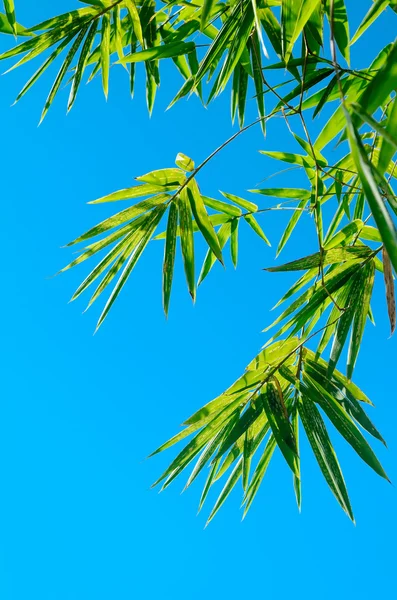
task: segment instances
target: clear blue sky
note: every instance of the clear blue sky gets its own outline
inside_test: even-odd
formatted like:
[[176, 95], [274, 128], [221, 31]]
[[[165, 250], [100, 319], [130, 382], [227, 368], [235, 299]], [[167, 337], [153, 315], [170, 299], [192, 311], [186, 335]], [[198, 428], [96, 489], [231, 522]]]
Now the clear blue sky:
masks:
[[[228, 94], [205, 110], [194, 98], [164, 112], [180, 81], [176, 75], [164, 78], [152, 120], [146, 115], [142, 75], [138, 80], [136, 100], [130, 102], [124, 70], [112, 69], [109, 102], [105, 103], [97, 80], [83, 89], [71, 114], [65, 118], [67, 91], [63, 91], [40, 129], [36, 124], [51, 81], [46, 76], [17, 107], [9, 107], [33, 68], [29, 66], [1, 78], [2, 266], [2, 327], [0, 427], [0, 595], [3, 600], [158, 600], [269, 598], [313, 600], [395, 598], [396, 592], [397, 491], [366, 468], [345, 443], [336, 441], [356, 516], [357, 527], [350, 523], [328, 490], [306, 445], [303, 449], [303, 511], [297, 514], [288, 469], [277, 456], [246, 520], [241, 524], [240, 490], [236, 490], [210, 527], [204, 530], [205, 514], [196, 517], [200, 484], [181, 496], [182, 480], [160, 496], [149, 487], [173, 455], [173, 451], [147, 462], [143, 458], [176, 431], [182, 420], [229, 385], [266, 340], [261, 330], [270, 320], [269, 310], [288, 286], [288, 277], [263, 273], [260, 268], [271, 264], [284, 217], [266, 216], [262, 222], [274, 245], [270, 250], [248, 233], [242, 237], [239, 270], [216, 268], [200, 289], [195, 308], [188, 299], [180, 263], [168, 323], [161, 310], [161, 245], [151, 245], [102, 329], [93, 337], [99, 305], [83, 316], [84, 301], [68, 305], [69, 297], [87, 271], [85, 267], [53, 280], [48, 277], [69, 261], [72, 253], [59, 247], [112, 212], [113, 206], [87, 207], [87, 201], [132, 184], [133, 177], [159, 167], [171, 166], [179, 150], [200, 161], [231, 133]], [[375, 293], [376, 328], [368, 327], [355, 378], [378, 406], [372, 417], [389, 443], [389, 450], [375, 446], [393, 482], [397, 481], [397, 454], [395, 384], [396, 338], [390, 340], [381, 281]], [[221, 189], [241, 194], [278, 168], [256, 150], [280, 148], [286, 136], [282, 122], [274, 122], [265, 141], [258, 130], [250, 132], [226, 150], [201, 173], [200, 182], [206, 194]], [[397, 16], [389, 12], [374, 29], [370, 43], [354, 46], [353, 58], [362, 66], [395, 34]], [[18, 0], [19, 20], [26, 25], [52, 15], [54, 2]], [[315, 246], [311, 222], [306, 221], [283, 256], [291, 259], [294, 243], [302, 255]], [[347, 2], [352, 23], [356, 24], [371, 2]], [[59, 13], [78, 4], [72, 0], [57, 0]], [[2, 47], [14, 42], [2, 39]]]

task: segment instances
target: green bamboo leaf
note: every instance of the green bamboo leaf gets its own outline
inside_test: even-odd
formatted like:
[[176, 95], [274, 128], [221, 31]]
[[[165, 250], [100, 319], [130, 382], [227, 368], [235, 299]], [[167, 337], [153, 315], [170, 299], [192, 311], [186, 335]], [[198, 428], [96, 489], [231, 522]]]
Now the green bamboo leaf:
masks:
[[356, 297], [355, 299], [350, 299], [357, 302], [358, 307], [355, 312], [347, 362], [347, 377], [351, 379], [361, 344], [370, 306], [375, 274], [375, 268], [372, 260], [363, 267], [363, 273], [360, 293]]
[[201, 20], [200, 27], [201, 31], [204, 31], [208, 22], [210, 16], [215, 3], [214, 0], [204, 0], [201, 12]]
[[[362, 233], [364, 226], [364, 222], [360, 219], [355, 219], [349, 223], [338, 232], [325, 241], [323, 248], [327, 251], [336, 247], [342, 245], [349, 243], [352, 239]], [[350, 252], [351, 251], [346, 248], [346, 251]]]
[[333, 4], [333, 29], [336, 43], [342, 55], [348, 64], [350, 64], [350, 51], [349, 28], [349, 23], [345, 4], [344, 0], [326, 0], [325, 4], [325, 8], [328, 19], [331, 24], [331, 1]]
[[44, 72], [67, 46], [73, 38], [73, 34], [66, 37], [57, 47], [32, 76], [23, 87], [15, 99], [14, 104], [16, 104], [27, 92], [34, 84]]
[[306, 361], [304, 367], [306, 372], [329, 392], [342, 406], [347, 413], [364, 429], [374, 437], [386, 445], [385, 441], [365, 412], [361, 406], [360, 402], [354, 398], [352, 394], [346, 393], [348, 391], [342, 386], [338, 387], [335, 382], [335, 380], [329, 380], [319, 366], [315, 363], [310, 363]]
[[31, 33], [38, 31], [50, 30], [54, 29], [62, 30], [71, 25], [80, 25], [86, 20], [90, 19], [98, 13], [98, 7], [93, 6], [89, 7], [83, 8], [77, 10], [73, 10], [51, 18], [41, 22], [27, 30]]
[[350, 147], [363, 189], [367, 200], [387, 251], [394, 268], [397, 269], [397, 231], [384, 203], [373, 175], [371, 163], [368, 158], [359, 135], [350, 117], [349, 113], [345, 110], [345, 116], [346, 120]]
[[110, 17], [108, 12], [105, 12], [102, 17], [101, 43], [100, 47], [101, 53], [102, 86], [106, 100], [108, 97], [109, 76], [110, 58]]
[[239, 101], [239, 97], [240, 75], [240, 64], [235, 69], [233, 73], [232, 85], [231, 94], [231, 116], [232, 124], [234, 124], [237, 109]]
[[[178, 474], [187, 466], [206, 444], [225, 424], [229, 423], [239, 405], [240, 399], [237, 398], [226, 406], [207, 423], [188, 443], [171, 463], [164, 472], [153, 485], [153, 487], [165, 479], [173, 476], [175, 471]], [[171, 440], [154, 452], [151, 456], [163, 450], [171, 441]]]
[[312, 268], [307, 271], [303, 276], [298, 279], [277, 303], [272, 310], [273, 310], [279, 306], [283, 303], [293, 295], [299, 291], [313, 279], [318, 273], [318, 268]]
[[303, 373], [303, 378], [310, 392], [311, 398], [315, 398], [320, 406], [337, 429], [346, 440], [363, 460], [380, 476], [388, 480], [387, 476], [376, 456], [362, 434], [349, 416], [333, 396], [327, 392], [325, 388], [307, 374]]
[[174, 168], [167, 168], [165, 169], [160, 169], [152, 171], [144, 175], [136, 177], [136, 180], [142, 182], [153, 185], [158, 186], [165, 186], [169, 188], [175, 188], [184, 183], [186, 179], [184, 172], [180, 169]]
[[240, 130], [244, 126], [245, 116], [245, 111], [246, 101], [248, 86], [248, 74], [241, 64], [239, 67], [240, 71], [239, 79], [238, 102], [238, 119]]
[[66, 246], [71, 246], [96, 236], [122, 224], [129, 220], [130, 220], [159, 205], [164, 204], [165, 201], [168, 200], [168, 196], [164, 194], [159, 194], [157, 195], [142, 201], [133, 206], [129, 207], [106, 219], [83, 234], [68, 244]]
[[175, 160], [176, 165], [185, 171], [192, 172], [195, 168], [195, 164], [193, 160], [184, 154], [179, 152]]
[[366, 257], [370, 256], [373, 251], [367, 246], [361, 247], [343, 247], [328, 249], [321, 253], [318, 252], [303, 258], [275, 267], [269, 267], [264, 270], [274, 272], [293, 271], [311, 269], [315, 267], [338, 263], [346, 261], [353, 261], [365, 259]]
[[292, 216], [285, 229], [280, 240], [279, 244], [277, 248], [276, 256], [277, 258], [286, 244], [296, 226], [306, 207], [308, 203], [307, 199], [303, 199], [298, 205], [297, 210], [293, 212]]
[[251, 482], [247, 490], [244, 500], [245, 504], [243, 518], [244, 518], [249, 510], [262, 481], [265, 475], [271, 459], [277, 446], [276, 440], [273, 434], [271, 434], [264, 449], [263, 453], [253, 474]]
[[397, 148], [397, 139], [395, 136], [394, 131], [390, 131], [384, 127], [384, 123], [380, 123], [370, 115], [357, 104], [353, 102], [350, 106], [353, 110], [355, 114], [359, 116], [362, 120], [368, 123], [378, 134], [382, 136], [386, 142], [392, 146], [393, 152], [391, 156], [393, 156]]
[[283, 52], [283, 57], [286, 63], [288, 63], [294, 45], [311, 15], [318, 3], [318, 0], [282, 0], [281, 7], [282, 42]]
[[193, 229], [192, 220], [192, 215], [190, 203], [186, 188], [184, 188], [179, 195], [178, 199], [178, 203], [181, 237], [181, 245], [185, 274], [189, 292], [194, 302], [196, 293], [195, 278], [194, 249]]
[[[113, 9], [113, 39], [116, 50], [119, 60], [122, 60], [124, 56], [123, 33], [120, 14], [120, 6], [118, 3]], [[126, 67], [128, 73], [127, 67]]]
[[[200, 285], [206, 277], [212, 268], [215, 263], [217, 259], [215, 255], [210, 248], [208, 249], [203, 264], [198, 280], [198, 285]], [[219, 244], [221, 249], [224, 247], [231, 235], [231, 220], [222, 225], [217, 233]]]
[[[371, 116], [379, 106], [382, 106], [392, 92], [397, 90], [397, 41], [392, 44], [390, 51], [385, 59], [384, 63], [379, 69], [369, 83], [367, 83], [364, 90], [359, 99], [359, 106]], [[353, 120], [355, 126], [361, 120], [357, 118]]]
[[257, 221], [253, 215], [251, 214], [246, 214], [248, 215], [243, 215], [244, 220], [246, 221], [257, 235], [263, 239], [268, 246], [272, 246], [270, 242]]
[[383, 247], [382, 254], [384, 270], [384, 278], [386, 294], [386, 299], [391, 331], [391, 336], [394, 333], [396, 325], [396, 305], [395, 296], [394, 281], [392, 269], [391, 265], [390, 260], [387, 253]]
[[353, 281], [348, 281], [344, 287], [335, 295], [335, 302], [329, 314], [326, 325], [319, 342], [317, 349], [316, 356], [319, 357], [324, 351], [331, 339], [337, 328], [339, 320], [343, 314], [343, 310], [348, 308], [349, 296]]
[[202, 196], [205, 205], [217, 211], [222, 212], [226, 214], [231, 216], [238, 217], [242, 215], [241, 209], [235, 206], [206, 196]]
[[248, 3], [242, 3], [236, 31], [232, 39], [229, 51], [226, 59], [222, 67], [213, 90], [212, 95], [216, 96], [218, 94], [223, 91], [233, 72], [247, 48], [247, 43], [252, 31], [254, 21], [253, 0]]
[[340, 318], [337, 325], [331, 351], [328, 368], [328, 376], [331, 375], [339, 359], [355, 316], [358, 309], [357, 298], [360, 294], [363, 283], [363, 279], [362, 272], [358, 272], [355, 276], [353, 281], [347, 302], [347, 306]]
[[239, 206], [245, 210], [246, 210], [251, 213], [253, 213], [257, 212], [258, 208], [259, 207], [255, 204], [240, 197], [233, 194], [228, 193], [224, 192], [221, 191], [221, 194], [225, 197]]
[[[10, 24], [6, 15], [0, 13], [0, 32], [7, 34], [14, 34], [14, 28]], [[29, 36], [31, 35], [25, 27], [18, 23], [15, 24], [16, 31], [16, 35], [21, 36]]]
[[390, 0], [376, 0], [372, 6], [369, 10], [360, 24], [351, 40], [350, 45], [353, 45], [369, 27], [387, 7], [390, 3]]
[[152, 217], [148, 225], [144, 235], [139, 243], [134, 249], [109, 298], [98, 320], [96, 331], [99, 329], [109, 312], [112, 306], [126, 282], [133, 269], [140, 257], [151, 237], [163, 215], [166, 209], [166, 206], [160, 205], [153, 210]]
[[133, 29], [136, 37], [142, 48], [144, 44], [141, 24], [137, 7], [134, 0], [125, 0], [125, 4], [131, 19]]
[[176, 249], [176, 233], [178, 218], [178, 208], [176, 202], [171, 202], [168, 219], [166, 240], [164, 253], [163, 270], [163, 304], [165, 315], [168, 316], [169, 303], [173, 278]]
[[382, 242], [382, 239], [379, 232], [377, 228], [370, 226], [366, 225], [361, 229], [360, 234], [360, 238], [363, 239], [380, 243]]
[[206, 527], [214, 517], [225, 501], [238, 481], [242, 473], [242, 457], [240, 459], [231, 473], [214, 506], [207, 520]]
[[107, 236], [85, 247], [79, 256], [57, 273], [58, 274], [64, 272], [77, 265], [80, 264], [100, 251], [109, 245], [132, 231], [132, 230], [140, 227], [146, 217], [146, 213], [133, 221], [128, 223], [122, 227], [121, 227]]
[[264, 151], [260, 151], [260, 153], [275, 159], [278, 160], [308, 168], [314, 167], [315, 163], [311, 156], [307, 156], [285, 152]]
[[[256, 99], [258, 111], [258, 115], [261, 120], [261, 127], [264, 135], [266, 131], [265, 108], [264, 94], [262, 74], [262, 66], [260, 54], [260, 47], [258, 37], [258, 33], [255, 31], [250, 39], [248, 45], [250, 52], [250, 56], [256, 95]], [[236, 68], [234, 72], [238, 72]], [[233, 109], [232, 114], [233, 116]]]
[[6, 12], [7, 19], [10, 26], [15, 37], [16, 37], [18, 32], [16, 20], [15, 11], [14, 0], [3, 0], [4, 7]]
[[[185, 490], [190, 486], [197, 477], [211, 457], [215, 451], [217, 447], [222, 441], [225, 436], [233, 425], [234, 423], [233, 419], [230, 420], [232, 421], [219, 430], [219, 431], [207, 444], [195, 465], [188, 479], [184, 489]], [[236, 413], [236, 418], [238, 418], [238, 413]]]
[[265, 393], [261, 393], [260, 398], [271, 428], [272, 432], [281, 451], [287, 463], [296, 477], [299, 477], [299, 471], [297, 461], [297, 451], [296, 442], [292, 428], [282, 395], [281, 389], [272, 382], [268, 382]]
[[[332, 375], [332, 379], [339, 388], [345, 390], [346, 394], [361, 402], [368, 404], [373, 405], [369, 398], [358, 387], [339, 371], [335, 369]], [[305, 350], [305, 362], [317, 369], [327, 378], [328, 363], [324, 360], [316, 356], [311, 350], [306, 347]]]
[[298, 408], [302, 423], [316, 459], [328, 485], [343, 509], [354, 523], [354, 518], [346, 487], [336, 454], [330, 440], [323, 420], [318, 410], [313, 402], [307, 398], [301, 396], [298, 404]]
[[122, 60], [118, 61], [121, 64], [133, 63], [145, 61], [152, 61], [158, 59], [170, 58], [186, 54], [194, 50], [195, 46], [193, 42], [172, 42], [162, 45], [154, 46], [132, 54], [126, 55]]
[[299, 512], [301, 511], [301, 499], [302, 501], [301, 485], [300, 458], [299, 453], [299, 413], [297, 408], [295, 408], [292, 415], [292, 426], [297, 447], [298, 461], [297, 459], [298, 477], [294, 473], [293, 478], [294, 490]]
[[249, 478], [253, 446], [253, 428], [251, 427], [247, 429], [247, 430], [244, 436], [243, 453], [242, 474], [243, 486], [243, 490], [246, 491], [248, 487]]
[[[380, 151], [378, 161], [378, 171], [382, 174], [388, 169], [389, 163], [396, 151], [396, 146], [394, 142], [389, 139], [383, 137]], [[390, 113], [388, 116], [386, 124], [385, 129], [389, 135], [393, 136], [393, 140], [395, 140], [395, 132], [397, 129], [397, 103], [395, 100], [392, 105]]]
[[[232, 37], [235, 33], [240, 21], [240, 17], [242, 10], [242, 3], [237, 3], [233, 8], [230, 14], [223, 24], [201, 62], [193, 82], [194, 87], [196, 87], [206, 74], [210, 71], [212, 67], [221, 57]], [[248, 0], [244, 2], [245, 8], [248, 4]]]
[[[148, 184], [136, 186], [129, 188], [123, 189], [100, 198], [93, 201], [89, 202], [89, 204], [99, 204], [107, 202], [112, 202], [148, 196], [152, 194], [157, 194], [164, 191], [164, 186], [160, 185]], [[176, 183], [170, 186], [166, 186], [166, 191], [171, 191], [176, 190], [180, 185]]]
[[[130, 91], [131, 97], [132, 99], [134, 95], [135, 85], [135, 72], [136, 68], [135, 67], [135, 63], [130, 63]], [[132, 42], [130, 45], [130, 49], [131, 53], [132, 53], [136, 52], [136, 46], [137, 46], [136, 42]]]
[[89, 53], [94, 39], [97, 32], [97, 23], [95, 20], [90, 27], [88, 31], [87, 36], [82, 47], [78, 62], [75, 73], [73, 79], [68, 101], [67, 110], [70, 111], [74, 103], [81, 80], [83, 74], [87, 63]]
[[48, 96], [41, 116], [40, 123], [42, 122], [46, 115], [58, 91], [63, 80], [84, 37], [88, 29], [88, 24], [81, 29], [81, 30], [70, 49], [57, 75], [53, 85]]
[[[79, 286], [70, 300], [73, 301], [83, 293], [106, 269], [114, 260], [118, 259], [118, 257], [126, 248], [132, 246], [133, 249], [140, 241], [144, 234], [148, 223], [153, 215], [144, 215], [142, 219], [138, 219], [131, 224], [128, 234], [121, 239], [100, 261]], [[75, 265], [72, 263], [63, 270]]]
[[233, 265], [236, 269], [237, 265], [238, 259], [238, 232], [239, 220], [234, 218], [231, 222], [231, 247], [230, 245], [231, 253], [231, 257]]
[[122, 251], [110, 267], [95, 290], [90, 299], [84, 312], [92, 305], [103, 292], [107, 287], [113, 280], [127, 260], [134, 248], [137, 244], [137, 240], [142, 238], [144, 232], [140, 231], [133, 236], [131, 241]]
[[311, 192], [308, 190], [296, 188], [264, 188], [260, 189], [251, 189], [247, 191], [254, 193], [262, 194], [262, 195], [280, 198], [299, 199], [304, 200], [302, 199], [310, 200], [311, 196]]
[[196, 222], [203, 236], [207, 242], [210, 248], [222, 265], [224, 264], [223, 262], [222, 251], [220, 246], [218, 237], [208, 216], [203, 199], [196, 182], [193, 178], [187, 186], [187, 194], [190, 202], [190, 206]]

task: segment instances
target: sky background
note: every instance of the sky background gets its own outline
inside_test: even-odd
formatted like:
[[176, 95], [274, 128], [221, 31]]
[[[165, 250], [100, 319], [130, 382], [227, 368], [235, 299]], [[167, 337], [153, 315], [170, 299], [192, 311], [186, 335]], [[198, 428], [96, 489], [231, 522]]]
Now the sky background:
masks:
[[[191, 306], [179, 260], [168, 322], [164, 320], [161, 304], [161, 275], [162, 243], [151, 244], [101, 330], [93, 336], [100, 303], [83, 316], [85, 298], [71, 305], [68, 300], [88, 270], [87, 265], [58, 278], [49, 277], [71, 260], [71, 251], [60, 247], [113, 212], [114, 206], [87, 206], [87, 201], [131, 185], [135, 176], [173, 164], [177, 152], [184, 152], [199, 162], [232, 133], [228, 92], [205, 110], [193, 97], [164, 112], [181, 82], [172, 69], [164, 67], [162, 87], [151, 119], [146, 115], [143, 74], [138, 77], [136, 99], [129, 99], [127, 77], [121, 68], [112, 69], [109, 101], [105, 103], [98, 80], [83, 88], [71, 113], [65, 117], [67, 90], [62, 91], [40, 129], [36, 125], [52, 79], [48, 73], [16, 107], [9, 107], [34, 68], [31, 64], [0, 79], [2, 201], [2, 327], [0, 429], [0, 595], [3, 600], [201, 599], [294, 597], [308, 600], [396, 598], [397, 490], [364, 466], [348, 445], [334, 437], [358, 524], [353, 527], [330, 493], [306, 444], [302, 447], [303, 509], [298, 515], [287, 465], [276, 455], [246, 520], [241, 524], [241, 489], [236, 489], [210, 526], [204, 530], [206, 515], [217, 495], [212, 493], [205, 513], [196, 517], [201, 480], [181, 496], [182, 479], [160, 496], [149, 487], [175, 454], [174, 449], [147, 462], [144, 457], [176, 431], [183, 420], [234, 381], [267, 338], [259, 332], [270, 322], [269, 310], [290, 285], [290, 277], [261, 271], [273, 262], [275, 248], [288, 214], [268, 214], [260, 221], [273, 243], [271, 250], [247, 230], [241, 234], [239, 269], [216, 267], [199, 290], [196, 306]], [[392, 481], [397, 481], [397, 454], [395, 384], [396, 338], [390, 340], [382, 281], [375, 289], [374, 309], [377, 327], [368, 326], [355, 377], [377, 406], [371, 414], [390, 446], [374, 445]], [[266, 141], [258, 130], [249, 131], [200, 172], [199, 183], [206, 194], [217, 194], [217, 189], [242, 194], [280, 167], [257, 152], [261, 149], [278, 150], [290, 143], [282, 120], [271, 122]], [[353, 47], [353, 65], [364, 66], [395, 33], [397, 15], [388, 11], [365, 40]], [[314, 226], [307, 217], [283, 253], [282, 262], [315, 249]], [[18, 0], [18, 20], [27, 26], [53, 15], [53, 2]], [[353, 31], [372, 2], [347, 1]], [[273, 185], [300, 184], [292, 175], [271, 180]], [[57, 0], [59, 13], [79, 4], [71, 0]], [[1, 48], [9, 47], [14, 41], [2, 38]], [[248, 119], [256, 116], [251, 100]]]

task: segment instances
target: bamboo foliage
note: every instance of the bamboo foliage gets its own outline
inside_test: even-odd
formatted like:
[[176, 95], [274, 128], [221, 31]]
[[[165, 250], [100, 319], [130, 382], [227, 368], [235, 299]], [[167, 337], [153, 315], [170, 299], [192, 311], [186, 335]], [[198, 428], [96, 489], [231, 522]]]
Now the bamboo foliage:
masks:
[[[221, 93], [231, 93], [231, 120], [238, 119], [238, 130], [200, 164], [181, 152], [170, 166], [136, 177], [136, 185], [93, 200], [93, 204], [125, 201], [129, 204], [68, 244], [80, 248], [79, 253], [61, 272], [67, 271], [94, 257], [96, 263], [71, 297], [73, 301], [90, 288], [89, 306], [107, 296], [96, 327], [101, 326], [150, 242], [164, 245], [162, 276], [163, 308], [168, 316], [176, 256], [180, 249], [188, 293], [195, 302], [198, 288], [217, 264], [236, 267], [242, 226], [270, 246], [268, 219], [273, 211], [283, 211], [286, 226], [276, 245], [277, 256], [296, 239], [303, 219], [311, 221], [318, 243], [311, 254], [283, 264], [264, 269], [267, 277], [281, 277], [284, 272], [297, 272], [297, 280], [278, 302], [279, 315], [264, 331], [272, 330], [266, 344], [233, 385], [190, 417], [180, 432], [153, 452], [157, 454], [184, 440], [185, 444], [155, 484], [165, 488], [190, 466], [186, 488], [208, 467], [199, 506], [203, 506], [211, 488], [224, 478], [220, 493], [207, 519], [211, 521], [238, 482], [242, 481], [244, 517], [251, 506], [274, 454], [279, 451], [291, 476], [299, 509], [302, 500], [300, 438], [305, 435], [328, 486], [345, 513], [354, 521], [353, 510], [329, 430], [335, 430], [376, 474], [389, 479], [366, 438], [385, 443], [366, 411], [373, 404], [352, 379], [368, 323], [374, 320], [371, 303], [376, 279], [384, 280], [387, 312], [393, 334], [396, 321], [394, 278], [397, 271], [397, 201], [395, 192], [397, 137], [397, 42], [391, 39], [366, 68], [354, 68], [350, 47], [370, 33], [372, 24], [386, 12], [395, 19], [396, 3], [388, 0], [367, 3], [367, 12], [357, 30], [352, 33], [344, 0], [200, 0], [193, 2], [166, 0], [160, 6], [152, 0], [90, 0], [79, 8], [27, 28], [17, 24], [13, 1], [4, 0], [4, 14], [0, 16], [0, 32], [23, 37], [0, 56], [0, 60], [16, 59], [10, 70], [38, 58], [42, 62], [16, 97], [18, 102], [56, 60], [60, 67], [51, 87], [40, 119], [45, 117], [65, 81], [69, 85], [68, 111], [75, 105], [82, 82], [100, 76], [105, 97], [111, 92], [112, 66], [128, 71], [128, 89], [134, 93], [136, 63], [143, 63], [146, 76], [146, 96], [149, 113], [153, 111], [163, 60], [171, 61], [181, 77], [181, 86], [170, 99], [170, 105], [194, 93], [207, 105]], [[276, 170], [293, 169], [303, 175], [305, 183], [250, 189], [244, 198], [228, 190], [210, 198], [200, 186], [200, 172], [210, 160], [251, 127], [259, 127], [265, 135], [270, 120], [283, 118], [292, 143], [284, 150], [274, 149], [272, 137], [265, 137], [260, 153]], [[245, 125], [247, 103], [256, 105], [257, 119]], [[313, 121], [319, 134], [313, 136]], [[202, 244], [207, 254], [200, 258]]]

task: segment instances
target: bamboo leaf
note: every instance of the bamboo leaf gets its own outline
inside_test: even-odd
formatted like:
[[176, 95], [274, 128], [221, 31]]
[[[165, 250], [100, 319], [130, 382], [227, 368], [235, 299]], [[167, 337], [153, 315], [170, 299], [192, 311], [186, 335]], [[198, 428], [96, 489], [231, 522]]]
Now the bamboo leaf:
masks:
[[386, 300], [391, 331], [391, 336], [394, 333], [396, 325], [396, 305], [395, 296], [394, 281], [391, 264], [390, 260], [387, 253], [383, 247], [382, 254], [384, 270], [384, 278], [386, 293]]
[[178, 219], [178, 208], [176, 202], [172, 202], [170, 206], [167, 228], [166, 240], [164, 253], [163, 270], [163, 306], [166, 317], [168, 315], [169, 303], [173, 278], [176, 249], [176, 234]]
[[372, 171], [372, 167], [356, 129], [351, 120], [349, 113], [345, 111], [350, 147], [363, 189], [367, 200], [393, 266], [397, 270], [397, 232], [380, 194]]
[[302, 395], [298, 404], [299, 414], [308, 439], [320, 468], [328, 485], [343, 509], [354, 523], [354, 518], [346, 487], [336, 454], [330, 440], [323, 420], [318, 410], [312, 401]]
[[193, 178], [187, 186], [187, 194], [190, 202], [190, 206], [196, 222], [203, 236], [207, 242], [210, 248], [222, 265], [223, 263], [222, 251], [220, 246], [218, 237], [208, 216], [203, 199], [202, 198], [196, 182]]
[[259, 396], [262, 403], [272, 431], [278, 445], [289, 466], [296, 477], [299, 477], [299, 470], [297, 462], [297, 449], [296, 442], [292, 428], [279, 387], [277, 387], [271, 382], [267, 384], [266, 391]]
[[194, 303], [196, 294], [195, 277], [194, 248], [192, 217], [191, 208], [186, 188], [184, 188], [179, 195], [178, 200], [178, 204], [180, 225], [182, 254], [186, 279], [189, 291]]
[[334, 425], [341, 434], [363, 460], [380, 476], [388, 480], [387, 476], [371, 448], [355, 424], [339, 403], [317, 382], [308, 375], [304, 373], [303, 378], [310, 392], [311, 398], [316, 398], [316, 400]]
[[105, 12], [102, 17], [101, 43], [100, 47], [101, 51], [101, 61], [102, 81], [102, 85], [104, 93], [106, 100], [108, 97], [109, 78], [110, 56], [110, 17], [108, 12]]

